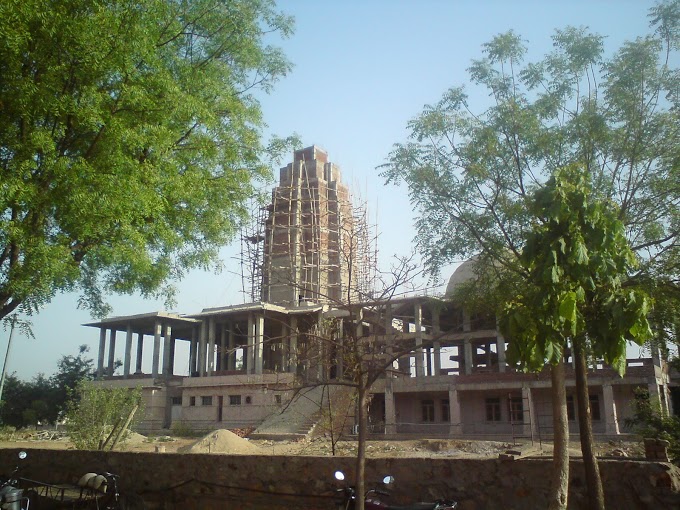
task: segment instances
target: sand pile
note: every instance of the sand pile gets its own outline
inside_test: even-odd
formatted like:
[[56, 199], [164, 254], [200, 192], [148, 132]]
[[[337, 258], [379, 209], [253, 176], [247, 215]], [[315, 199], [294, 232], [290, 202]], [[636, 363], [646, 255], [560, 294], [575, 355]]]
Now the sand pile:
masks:
[[140, 444], [148, 441], [147, 437], [141, 434], [137, 433], [133, 431], [128, 431], [128, 433], [124, 441], [125, 443], [130, 444]]
[[228, 430], [220, 429], [210, 433], [195, 443], [186, 447], [180, 448], [177, 452], [190, 453], [206, 453], [245, 454], [254, 454], [261, 453], [260, 449], [246, 439], [242, 438]]

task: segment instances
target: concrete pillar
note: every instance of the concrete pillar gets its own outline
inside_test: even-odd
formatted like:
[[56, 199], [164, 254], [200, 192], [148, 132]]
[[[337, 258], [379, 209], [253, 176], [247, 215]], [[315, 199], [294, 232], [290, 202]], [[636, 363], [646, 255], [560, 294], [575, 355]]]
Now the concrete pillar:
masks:
[[606, 434], [617, 435], [619, 434], [619, 428], [616, 405], [613, 393], [613, 389], [611, 384], [603, 384], [603, 402], [605, 417], [605, 430]]
[[142, 374], [143, 349], [143, 345], [144, 333], [139, 332], [137, 336], [137, 343], [136, 348], [137, 346], [136, 353], [135, 374]]
[[198, 354], [198, 370], [199, 376], [203, 377], [206, 376], [206, 370], [207, 364], [206, 360], [207, 352], [207, 337], [208, 335], [207, 330], [208, 328], [207, 319], [203, 319], [200, 325], [199, 339]]
[[109, 336], [109, 343], [108, 364], [107, 371], [108, 375], [113, 376], [115, 369], [115, 358], [116, 330], [111, 328]]
[[390, 334], [392, 330], [392, 322], [393, 318], [392, 311], [392, 307], [389, 303], [385, 305], [384, 314], [384, 325], [386, 334]]
[[228, 330], [228, 343], [227, 366], [227, 370], [236, 370], [236, 347], [235, 342], [234, 323], [229, 321]]
[[434, 349], [434, 370], [431, 375], [435, 376], [439, 376], [441, 373], [441, 343], [437, 341], [433, 343]]
[[424, 355], [422, 344], [422, 307], [419, 303], [414, 306], [415, 339], [416, 344], [415, 353], [415, 358], [416, 377], [421, 377], [425, 376]]
[[171, 349], [172, 337], [172, 329], [170, 324], [166, 324], [164, 330], [163, 358], [162, 369], [162, 373], [165, 377], [169, 376], [172, 372], [173, 360], [171, 356], [172, 347]]
[[263, 361], [264, 339], [264, 315], [257, 315], [255, 318], [255, 351], [254, 355], [255, 359], [255, 374], [263, 374]]
[[[434, 351], [434, 372], [430, 375], [439, 376], [441, 373], [441, 343], [436, 339], [433, 343]], [[438, 309], [434, 306], [431, 311], [432, 321], [432, 332], [435, 338], [438, 338], [441, 333], [440, 326], [440, 318]]]
[[124, 378], [129, 378], [130, 373], [131, 359], [132, 346], [133, 336], [132, 325], [128, 322], [126, 334], [126, 339], [124, 361], [124, 372], [123, 374]]
[[469, 338], [465, 338], [463, 348], [464, 346], [464, 372], [467, 376], [472, 373], [473, 363], [473, 348], [471, 340]]
[[298, 351], [297, 346], [298, 338], [297, 321], [297, 317], [291, 315], [290, 320], [290, 331], [289, 348], [289, 352], [288, 371], [292, 373], [296, 373], [298, 364]]
[[392, 378], [388, 377], [386, 380], [384, 395], [385, 401], [385, 434], [397, 434], [396, 409], [392, 385]]
[[524, 385], [522, 389], [523, 417], [523, 436], [530, 437], [533, 439], [536, 428], [533, 418], [534, 414], [533, 411], [532, 394], [529, 386]]
[[190, 377], [198, 372], [197, 367], [198, 342], [196, 336], [197, 338], [197, 328], [194, 326], [192, 329], [192, 336], [190, 342], [189, 365], [189, 373]]
[[215, 354], [216, 332], [216, 322], [214, 317], [210, 317], [208, 320], [208, 340], [207, 363], [207, 375], [211, 376], [215, 370]]
[[387, 354], [392, 354], [393, 340], [393, 329], [392, 325], [393, 317], [392, 307], [389, 303], [385, 305], [384, 316], [385, 337], [386, 347], [385, 345]]
[[248, 374], [253, 374], [255, 365], [255, 344], [256, 340], [255, 327], [255, 320], [252, 313], [248, 315], [248, 328], [247, 337], [246, 356], [244, 356], [246, 364], [246, 370]]
[[227, 370], [227, 357], [228, 345], [227, 347], [228, 334], [226, 329], [226, 325], [219, 328], [219, 339], [218, 370]]
[[106, 342], [106, 328], [100, 326], [99, 350], [98, 354], [97, 373], [97, 378], [101, 378], [104, 374], [104, 362]]
[[449, 436], [458, 436], [463, 433], [461, 409], [458, 390], [450, 388], [448, 394], [449, 392]]
[[160, 350], [160, 343], [162, 328], [162, 324], [160, 320], [156, 320], [154, 327], [154, 339], [152, 359], [152, 375], [155, 380], [159, 374]]
[[506, 355], [505, 340], [503, 336], [498, 332], [496, 339], [496, 344], [498, 364], [498, 371], [502, 373], [506, 371]]
[[168, 375], [172, 376], [174, 373], [175, 354], [177, 339], [171, 336], [170, 347], [170, 353], [169, 357], [170, 361], [168, 368], [169, 370]]

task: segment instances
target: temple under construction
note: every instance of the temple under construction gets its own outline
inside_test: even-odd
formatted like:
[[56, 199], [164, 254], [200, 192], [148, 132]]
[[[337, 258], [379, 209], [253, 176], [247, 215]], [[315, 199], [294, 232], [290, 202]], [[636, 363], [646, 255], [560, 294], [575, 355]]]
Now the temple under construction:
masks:
[[[242, 234], [242, 259], [245, 292], [249, 302], [205, 309], [198, 313], [186, 315], [157, 312], [107, 319], [87, 325], [100, 329], [98, 375], [102, 385], [129, 387], [141, 386], [146, 404], [141, 430], [164, 430], [178, 423], [196, 430], [253, 427], [259, 435], [286, 437], [307, 433], [320, 418], [324, 386], [356, 377], [351, 365], [372, 359], [382, 369], [371, 389], [370, 425], [372, 433], [389, 435], [468, 436], [549, 436], [552, 428], [550, 378], [545, 374], [523, 374], [506, 362], [507, 340], [497, 331], [495, 318], [475, 314], [455, 301], [455, 289], [474, 277], [474, 259], [461, 265], [451, 277], [445, 296], [417, 296], [383, 300], [375, 298], [376, 249], [364, 206], [354, 206], [338, 167], [329, 161], [327, 153], [314, 145], [295, 152], [293, 162], [281, 169], [279, 181], [266, 207], [257, 207], [253, 222]], [[655, 351], [650, 358], [630, 359], [624, 379], [613, 369], [594, 359], [588, 378], [594, 433], [619, 435], [639, 387], [658, 398], [666, 412], [672, 412], [667, 364]], [[568, 415], [571, 427], [576, 430], [575, 382], [570, 353], [565, 352]], [[116, 335], [126, 334], [121, 375], [116, 373]], [[151, 356], [151, 373], [145, 373], [143, 360]], [[175, 349], [179, 342], [188, 344], [188, 349]], [[152, 347], [145, 349], [145, 341], [152, 341]]]

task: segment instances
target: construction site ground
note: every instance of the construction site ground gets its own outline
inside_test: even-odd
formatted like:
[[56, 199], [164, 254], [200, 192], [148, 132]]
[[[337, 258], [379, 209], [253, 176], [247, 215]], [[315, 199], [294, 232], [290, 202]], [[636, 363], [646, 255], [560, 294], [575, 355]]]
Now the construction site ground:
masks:
[[[116, 450], [167, 453], [203, 453], [247, 455], [255, 454], [293, 456], [299, 455], [326, 456], [333, 455], [333, 443], [328, 437], [312, 437], [296, 441], [250, 440], [226, 430], [216, 430], [202, 437], [145, 436], [133, 433], [125, 443], [116, 447]], [[527, 440], [523, 439], [516, 442], [449, 439], [410, 439], [406, 440], [368, 440], [367, 447], [367, 457], [422, 457], [445, 458], [494, 458], [509, 451], [520, 457], [552, 456], [552, 443]], [[17, 432], [11, 436], [0, 439], [0, 448], [74, 449], [67, 436], [61, 434]], [[603, 457], [643, 457], [644, 449], [640, 440], [630, 439], [598, 441], [596, 447], [597, 455]], [[335, 442], [335, 455], [352, 456], [356, 454], [357, 442], [354, 437]], [[574, 457], [581, 457], [580, 444], [577, 440], [570, 443], [570, 454]]]

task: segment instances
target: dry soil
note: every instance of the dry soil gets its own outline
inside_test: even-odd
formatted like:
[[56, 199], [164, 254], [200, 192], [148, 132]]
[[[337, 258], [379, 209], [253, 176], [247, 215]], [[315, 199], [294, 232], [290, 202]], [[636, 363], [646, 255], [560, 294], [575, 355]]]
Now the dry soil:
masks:
[[[227, 430], [215, 430], [201, 438], [158, 436], [148, 437], [133, 433], [124, 444], [116, 448], [125, 451], [199, 453], [265, 455], [330, 455], [334, 453], [338, 455], [352, 455], [356, 454], [357, 442], [353, 439], [340, 441], [335, 444], [327, 437], [316, 437], [295, 441], [250, 440], [239, 436]], [[510, 450], [521, 452], [521, 456], [550, 456], [552, 452], [552, 443], [523, 441], [515, 444], [509, 442], [449, 439], [419, 439], [391, 441], [368, 441], [366, 454], [370, 457], [437, 457], [460, 458], [491, 458]], [[11, 436], [0, 439], [0, 448], [74, 449], [67, 437], [57, 434], [18, 432]], [[618, 456], [639, 457], [643, 452], [642, 446], [637, 440], [618, 440], [597, 443], [597, 454], [601, 456]], [[572, 441], [570, 451], [573, 457], [581, 456], [579, 443]]]

